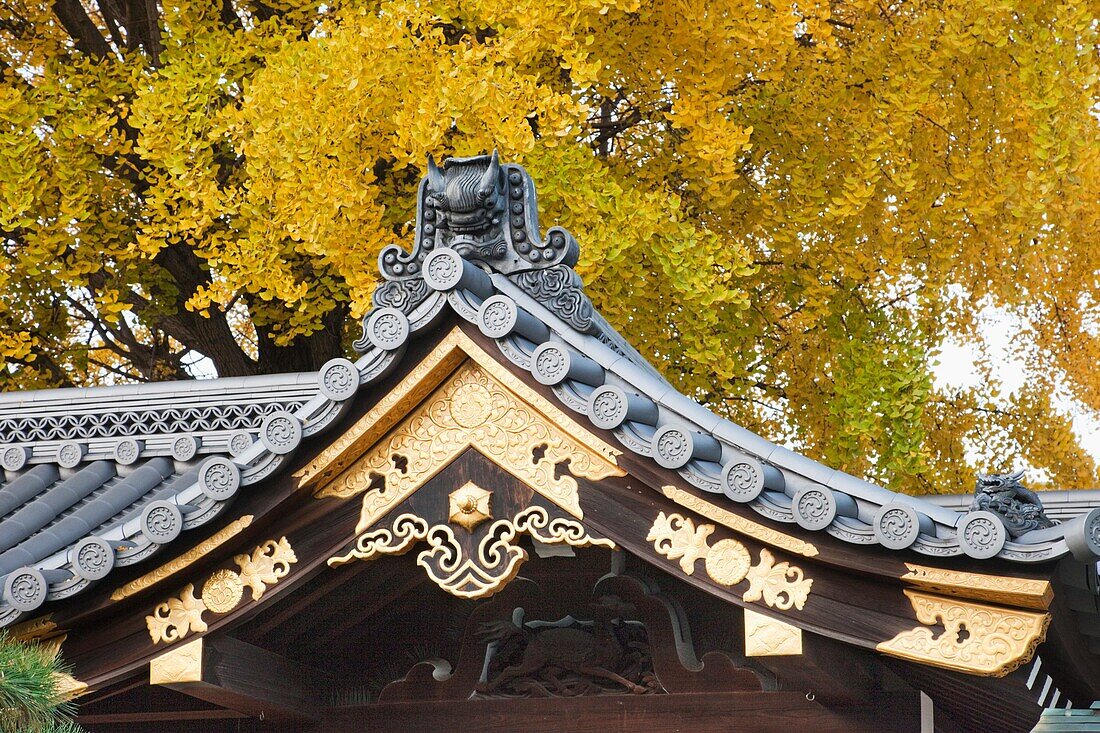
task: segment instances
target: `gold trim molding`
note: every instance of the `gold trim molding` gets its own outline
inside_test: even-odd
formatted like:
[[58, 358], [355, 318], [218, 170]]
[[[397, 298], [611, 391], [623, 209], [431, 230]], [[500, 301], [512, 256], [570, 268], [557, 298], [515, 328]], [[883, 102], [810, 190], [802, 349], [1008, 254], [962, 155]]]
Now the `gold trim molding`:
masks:
[[938, 568], [906, 563], [907, 573], [901, 577], [903, 581], [922, 590], [946, 595], [996, 603], [1004, 603], [1037, 610], [1047, 610], [1053, 599], [1053, 588], [1047, 580], [983, 574]]
[[[8, 630], [9, 638], [21, 643], [37, 647], [43, 655], [55, 660], [60, 656], [63, 643], [67, 638], [67, 632], [58, 628], [50, 613], [13, 626]], [[56, 693], [62, 701], [69, 701], [77, 698], [88, 692], [88, 685], [67, 672], [53, 672]], [[0, 669], [0, 675], [4, 674]]]
[[1050, 619], [1050, 614], [1002, 608], [908, 590], [904, 593], [909, 599], [919, 622], [924, 625], [900, 633], [893, 638], [877, 645], [876, 649], [885, 654], [930, 665], [981, 676], [1002, 677], [1031, 660], [1038, 645], [1044, 640]]
[[88, 684], [76, 678], [72, 674], [61, 672], [54, 672], [55, 688], [57, 694], [61, 700], [66, 702], [74, 700], [82, 696], [88, 692], [89, 688]]
[[251, 525], [254, 515], [244, 515], [226, 526], [205, 540], [179, 556], [144, 575], [114, 590], [110, 597], [112, 601], [120, 601], [137, 593], [179, 572], [216, 549]]
[[599, 546], [614, 549], [614, 543], [608, 539], [591, 536], [580, 522], [566, 517], [552, 518], [544, 507], [532, 506], [518, 513], [514, 518], [497, 520], [492, 524], [472, 555], [468, 557], [450, 526], [443, 524], [432, 526], [424, 519], [410, 513], [399, 515], [390, 528], [375, 529], [359, 537], [354, 548], [346, 554], [330, 558], [327, 563], [333, 567], [349, 563], [356, 559], [370, 561], [381, 555], [401, 555], [425, 539], [429, 546], [416, 560], [435, 584], [455, 597], [472, 599], [489, 597], [499, 591], [518, 574], [519, 568], [528, 558], [528, 552], [516, 543], [518, 534], [526, 534], [545, 544], [564, 544], [576, 547]]
[[45, 640], [64, 634], [64, 632], [58, 629], [57, 625], [52, 619], [54, 614], [48, 613], [30, 620], [13, 625], [8, 631], [8, 635], [14, 640], [26, 643]]
[[202, 681], [203, 647], [203, 638], [199, 637], [183, 644], [176, 646], [150, 661], [150, 685], [162, 685]]
[[800, 656], [803, 652], [802, 633], [801, 629], [783, 621], [769, 617], [746, 608], [744, 612], [745, 651], [746, 657], [773, 656]]
[[813, 544], [780, 532], [738, 515], [704, 500], [687, 491], [671, 485], [662, 486], [662, 493], [667, 497], [681, 506], [737, 532], [766, 544], [806, 557], [816, 557], [819, 553], [817, 548]]
[[291, 565], [297, 562], [297, 558], [287, 538], [283, 537], [278, 540], [269, 540], [259, 545], [250, 553], [236, 555], [233, 560], [239, 567], [239, 571], [224, 569], [214, 571], [206, 580], [199, 597], [195, 597], [195, 585], [188, 583], [178, 594], [157, 605], [151, 615], [146, 616], [146, 623], [153, 643], [174, 643], [193, 633], [204, 633], [208, 627], [203, 618], [203, 612], [222, 614], [232, 611], [242, 600], [244, 587], [250, 588], [252, 601], [260, 601], [269, 586], [289, 574]]
[[702, 559], [707, 573], [715, 582], [728, 587], [748, 579], [749, 585], [742, 598], [746, 602], [764, 601], [767, 606], [784, 610], [803, 609], [811, 591], [813, 580], [806, 578], [803, 570], [786, 562], [776, 564], [774, 556], [767, 548], [761, 548], [758, 562], [753, 566], [749, 550], [735, 539], [723, 539], [710, 546], [707, 540], [717, 527], [706, 523], [696, 526], [691, 518], [675, 513], [667, 515], [662, 511], [653, 523], [646, 539], [654, 544], [654, 551], [672, 560], [679, 560], [680, 569], [687, 575], [694, 575], [696, 561]]
[[[615, 454], [591, 446], [562, 427], [502, 383], [497, 376], [479, 364], [468, 363], [455, 371], [419, 408], [407, 416], [390, 434], [355, 461], [344, 473], [316, 492], [316, 496], [347, 498], [364, 492], [361, 514], [355, 533], [363, 533], [467, 449], [472, 447], [537, 492], [577, 518], [583, 518], [575, 475], [594, 480], [626, 474], [615, 462]], [[570, 474], [557, 472], [558, 464], [568, 461]]]
[[[300, 489], [313, 489], [317, 497], [340, 494], [325, 492], [323, 487], [345, 471], [373, 446], [466, 360], [470, 360], [529, 409], [543, 418], [618, 470], [616, 460], [621, 451], [609, 445], [536, 392], [493, 358], [459, 328], [454, 328], [404, 379], [350, 428], [294, 475]], [[609, 475], [626, 475], [622, 472]]]

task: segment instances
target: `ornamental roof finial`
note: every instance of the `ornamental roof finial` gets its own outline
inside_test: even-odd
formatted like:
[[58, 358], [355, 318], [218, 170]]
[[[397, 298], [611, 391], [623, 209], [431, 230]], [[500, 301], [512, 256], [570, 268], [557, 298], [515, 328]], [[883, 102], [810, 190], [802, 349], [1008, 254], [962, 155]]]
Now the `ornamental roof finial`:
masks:
[[[419, 186], [414, 245], [408, 252], [396, 244], [385, 247], [379, 255], [379, 271], [384, 280], [373, 294], [374, 308], [395, 308], [408, 315], [434, 290], [424, 280], [425, 261], [435, 252], [448, 251], [488, 273], [503, 275], [580, 332], [595, 333], [592, 304], [583, 292], [583, 284], [573, 269], [579, 259], [579, 243], [566, 229], [554, 226], [544, 236], [540, 232], [534, 183], [522, 166], [501, 162], [496, 150], [490, 155], [446, 159], [440, 167], [429, 154], [426, 173]], [[366, 348], [367, 341], [359, 341], [355, 348]]]

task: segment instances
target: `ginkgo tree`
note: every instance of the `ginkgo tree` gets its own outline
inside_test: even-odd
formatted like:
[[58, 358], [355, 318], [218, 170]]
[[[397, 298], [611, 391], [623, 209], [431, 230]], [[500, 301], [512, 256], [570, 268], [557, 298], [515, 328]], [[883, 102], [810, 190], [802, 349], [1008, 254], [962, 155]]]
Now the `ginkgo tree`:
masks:
[[[1100, 411], [1100, 246], [1100, 16], [1094, 3], [1048, 1], [718, 0], [334, 0], [4, 0], [0, 16], [0, 359], [0, 386], [9, 389], [313, 369], [346, 350], [373, 291], [379, 248], [408, 239], [415, 190], [427, 158], [491, 151], [527, 167], [539, 186], [542, 221], [568, 226], [582, 243], [581, 273], [598, 308], [681, 390], [731, 419], [851, 472], [915, 492], [967, 490], [974, 469], [1033, 465], [1055, 486], [1087, 486], [1098, 471], [1061, 405]], [[1024, 389], [1005, 391], [988, 356], [979, 360], [980, 386], [947, 392], [932, 380], [937, 351], [946, 338], [981, 347], [980, 315], [995, 306], [1022, 325], [1011, 343], [1028, 374]]]

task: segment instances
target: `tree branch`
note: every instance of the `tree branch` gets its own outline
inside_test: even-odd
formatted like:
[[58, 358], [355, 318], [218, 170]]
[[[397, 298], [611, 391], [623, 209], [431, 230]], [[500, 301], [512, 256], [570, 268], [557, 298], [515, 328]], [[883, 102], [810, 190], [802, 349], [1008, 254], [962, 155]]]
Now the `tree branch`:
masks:
[[59, 21], [66, 31], [74, 40], [78, 49], [87, 54], [102, 59], [110, 54], [109, 46], [99, 30], [88, 15], [83, 6], [78, 0], [55, 0], [52, 7]]

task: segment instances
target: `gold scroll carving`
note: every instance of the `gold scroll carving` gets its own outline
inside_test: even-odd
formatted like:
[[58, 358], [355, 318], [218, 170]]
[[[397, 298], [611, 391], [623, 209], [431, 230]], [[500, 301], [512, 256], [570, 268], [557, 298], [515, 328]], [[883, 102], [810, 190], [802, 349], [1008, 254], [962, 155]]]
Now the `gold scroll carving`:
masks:
[[923, 590], [945, 595], [962, 597], [979, 601], [1016, 605], [1036, 610], [1046, 610], [1053, 599], [1053, 588], [1047, 580], [983, 574], [924, 566], [906, 563], [907, 573], [902, 576], [902, 580]]
[[9, 637], [17, 641], [25, 642], [40, 641], [60, 635], [65, 635], [63, 631], [58, 630], [57, 624], [52, 620], [53, 614], [49, 613], [21, 623], [13, 625], [8, 631]]
[[731, 586], [747, 579], [750, 585], [743, 595], [743, 601], [752, 602], [763, 600], [766, 605], [783, 610], [794, 608], [802, 610], [809, 596], [813, 580], [805, 577], [803, 570], [786, 562], [775, 563], [775, 558], [766, 548], [761, 549], [758, 562], [753, 566], [749, 551], [744, 545], [733, 539], [721, 540], [710, 546], [707, 539], [715, 530], [715, 525], [705, 524], [696, 525], [692, 519], [676, 513], [667, 515], [661, 511], [650, 530], [646, 540], [653, 542], [655, 551], [671, 560], [679, 560], [680, 568], [688, 575], [694, 574], [696, 562], [702, 558], [707, 574], [716, 582], [726, 586]]
[[202, 681], [203, 641], [201, 637], [175, 647], [150, 661], [150, 684], [159, 685]]
[[817, 549], [813, 544], [780, 532], [738, 515], [704, 500], [689, 492], [671, 485], [666, 485], [661, 488], [665, 496], [682, 506], [741, 534], [789, 552], [807, 557], [815, 557], [819, 554]]
[[493, 595], [514, 578], [529, 554], [515, 542], [519, 534], [526, 534], [545, 544], [565, 544], [577, 547], [597, 546], [615, 548], [611, 540], [591, 536], [580, 522], [566, 517], [552, 518], [544, 507], [532, 506], [520, 512], [512, 519], [499, 519], [492, 524], [472, 555], [467, 557], [450, 526], [443, 524], [432, 526], [424, 519], [409, 513], [398, 516], [389, 528], [378, 528], [361, 535], [349, 553], [328, 559], [329, 566], [339, 566], [356, 559], [371, 560], [379, 556], [404, 554], [422, 540], [430, 546], [419, 555], [417, 562], [440, 588], [460, 598], [483, 598]]
[[747, 657], [768, 656], [793, 656], [801, 655], [803, 650], [801, 629], [785, 622], [755, 612], [749, 609], [744, 609], [745, 653]]
[[1038, 645], [1044, 640], [1050, 619], [1050, 614], [1002, 608], [907, 590], [905, 594], [910, 600], [918, 621], [924, 625], [900, 633], [893, 638], [877, 645], [877, 651], [893, 656], [935, 666], [982, 676], [1002, 677], [1031, 660]]
[[239, 565], [241, 583], [251, 589], [252, 598], [255, 602], [261, 599], [268, 585], [273, 585], [289, 573], [291, 564], [298, 561], [290, 544], [284, 536], [279, 541], [269, 540], [256, 547], [250, 555], [242, 554], [234, 557], [234, 561]]
[[609, 445], [541, 396], [494, 359], [460, 329], [455, 328], [392, 390], [341, 436], [334, 441], [312, 461], [294, 474], [300, 488], [314, 488], [316, 496], [349, 496], [363, 490], [347, 490], [347, 494], [316, 489], [337, 477], [378, 441], [465, 361], [469, 360], [519, 401], [607, 462], [614, 465], [621, 451]]
[[366, 530], [471, 446], [547, 499], [579, 519], [582, 515], [576, 480], [569, 474], [558, 475], [557, 465], [568, 460], [570, 473], [593, 480], [625, 474], [615, 463], [615, 456], [574, 437], [503, 385], [479, 364], [463, 365], [413, 413], [403, 420], [384, 440], [368, 451], [340, 476], [317, 492], [318, 497], [332, 496], [346, 498], [365, 492], [357, 534]]
[[111, 601], [120, 601], [141, 591], [183, 570], [199, 559], [207, 555], [249, 526], [253, 520], [253, 515], [244, 515], [226, 526], [205, 540], [179, 556], [148, 573], [116, 589], [111, 596]]
[[241, 554], [234, 557], [240, 571], [225, 569], [215, 570], [204, 583], [199, 597], [195, 597], [195, 584], [187, 584], [178, 594], [157, 605], [145, 619], [153, 643], [174, 643], [193, 633], [204, 633], [208, 627], [203, 618], [204, 612], [223, 614], [232, 611], [242, 600], [244, 587], [250, 587], [253, 601], [260, 600], [269, 585], [273, 585], [289, 573], [291, 565], [297, 562], [297, 558], [288, 540], [284, 536], [278, 540], [269, 540], [259, 545], [249, 554]]

